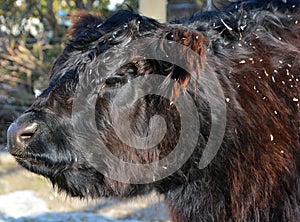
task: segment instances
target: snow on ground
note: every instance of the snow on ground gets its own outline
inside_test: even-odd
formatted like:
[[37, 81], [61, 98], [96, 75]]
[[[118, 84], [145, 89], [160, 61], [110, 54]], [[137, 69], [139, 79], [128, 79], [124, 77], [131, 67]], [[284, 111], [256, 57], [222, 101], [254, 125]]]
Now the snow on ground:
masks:
[[0, 195], [0, 213], [4, 215], [5, 216], [17, 218], [19, 217], [23, 217], [44, 213], [49, 211], [47, 205], [45, 201], [39, 198], [38, 198], [34, 195], [34, 191], [18, 191], [4, 195]]
[[[82, 213], [75, 212], [71, 213], [47, 213], [35, 216], [16, 218], [18, 219], [12, 218], [10, 218], [6, 217], [1, 219], [1, 215], [0, 218], [0, 222], [121, 222], [120, 220], [116, 220], [104, 217], [104, 216], [99, 215], [91, 213]], [[122, 220], [122, 222], [139, 222], [141, 221], [135, 220]]]
[[[72, 212], [60, 213], [50, 212], [45, 201], [41, 199], [36, 197], [34, 191], [18, 191], [4, 195], [0, 195], [0, 222], [58, 222], [108, 222], [116, 222], [121, 220], [115, 220], [106, 216], [92, 213], [78, 212]], [[141, 222], [138, 220], [122, 220], [122, 222]]]

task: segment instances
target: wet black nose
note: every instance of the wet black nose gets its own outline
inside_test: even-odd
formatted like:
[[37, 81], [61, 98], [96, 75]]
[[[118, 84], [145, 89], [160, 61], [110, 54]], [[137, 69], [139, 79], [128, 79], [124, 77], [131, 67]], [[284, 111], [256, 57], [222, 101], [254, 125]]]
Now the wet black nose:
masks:
[[33, 122], [33, 123], [22, 124], [12, 123], [9, 128], [7, 132], [8, 151], [12, 154], [15, 155], [21, 155], [24, 151], [26, 146], [30, 141], [32, 138], [38, 127], [38, 124]]

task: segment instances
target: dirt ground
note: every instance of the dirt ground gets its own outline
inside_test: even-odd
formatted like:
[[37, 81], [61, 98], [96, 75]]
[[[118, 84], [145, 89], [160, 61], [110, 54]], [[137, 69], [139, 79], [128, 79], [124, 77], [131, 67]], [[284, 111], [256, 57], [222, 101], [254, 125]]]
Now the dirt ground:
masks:
[[[40, 176], [34, 174], [20, 167], [12, 157], [5, 151], [4, 152], [1, 145], [2, 152], [0, 152], [0, 196], [3, 195], [12, 193], [16, 191], [33, 191], [35, 196], [45, 201], [50, 212], [66, 213], [69, 212], [80, 212], [91, 213], [97, 215], [105, 215], [105, 217], [113, 218], [117, 221], [121, 221], [164, 222], [169, 221], [167, 211], [163, 201], [163, 198], [154, 193], [141, 197], [123, 201], [103, 199], [97, 200], [81, 200], [74, 198], [67, 197], [64, 193], [59, 193], [54, 189], [48, 180]], [[4, 213], [0, 211], [0, 220]], [[11, 199], [8, 203], [14, 204]]]

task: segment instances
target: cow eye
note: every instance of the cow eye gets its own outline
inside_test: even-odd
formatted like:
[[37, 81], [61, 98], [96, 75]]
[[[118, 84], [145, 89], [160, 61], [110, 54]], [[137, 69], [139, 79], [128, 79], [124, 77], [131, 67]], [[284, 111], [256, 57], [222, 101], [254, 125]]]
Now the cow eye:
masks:
[[110, 77], [105, 80], [105, 82], [106, 86], [111, 88], [114, 87], [119, 87], [127, 83], [127, 78], [123, 76], [117, 76], [119, 77], [113, 76], [115, 77]]

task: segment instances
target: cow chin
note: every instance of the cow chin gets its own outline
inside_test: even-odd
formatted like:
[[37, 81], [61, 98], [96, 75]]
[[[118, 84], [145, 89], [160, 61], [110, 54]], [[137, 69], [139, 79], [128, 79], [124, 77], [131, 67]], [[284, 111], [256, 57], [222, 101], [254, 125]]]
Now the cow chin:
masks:
[[58, 174], [52, 174], [49, 178], [55, 188], [56, 186], [58, 190], [66, 192], [68, 195], [73, 197], [88, 198], [107, 197], [113, 194], [112, 190], [105, 192], [109, 189], [102, 188], [105, 186], [104, 176], [92, 168], [78, 166], [78, 168], [74, 167], [66, 169]]
[[109, 198], [116, 198], [131, 197], [147, 193], [153, 190], [150, 185], [141, 185], [124, 183], [113, 180], [106, 177], [93, 168], [88, 168], [85, 166], [81, 168], [74, 168], [68, 169], [55, 176], [51, 176], [49, 177], [54, 187], [57, 187], [58, 191], [66, 192], [69, 196], [83, 198], [91, 198], [93, 199], [102, 197]]

